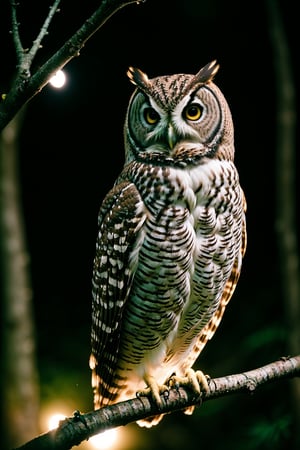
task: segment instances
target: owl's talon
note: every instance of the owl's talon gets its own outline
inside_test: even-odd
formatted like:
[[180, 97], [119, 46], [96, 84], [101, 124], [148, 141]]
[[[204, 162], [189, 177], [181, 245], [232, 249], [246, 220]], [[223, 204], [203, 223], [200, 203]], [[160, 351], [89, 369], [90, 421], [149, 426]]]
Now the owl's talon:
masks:
[[164, 398], [167, 399], [169, 398], [169, 388], [167, 388], [167, 389], [162, 392], [164, 393], [162, 393]]
[[151, 397], [152, 399], [159, 408], [162, 406], [162, 403], [161, 394], [166, 400], [169, 396], [169, 387], [166, 385], [159, 385], [156, 381], [153, 376], [149, 376], [144, 378], [148, 386], [144, 389], [137, 392], [136, 395], [138, 398], [144, 396]]
[[168, 381], [168, 385], [170, 389], [176, 389], [174, 390], [178, 391], [180, 387], [179, 376], [178, 378], [175, 374], [171, 376]]
[[190, 388], [195, 394], [200, 395], [204, 392], [204, 393], [209, 391], [208, 378], [202, 371], [195, 371], [192, 369], [188, 369], [185, 376], [183, 377], [178, 376], [174, 375], [170, 378], [169, 383], [170, 388], [178, 390], [180, 386]]

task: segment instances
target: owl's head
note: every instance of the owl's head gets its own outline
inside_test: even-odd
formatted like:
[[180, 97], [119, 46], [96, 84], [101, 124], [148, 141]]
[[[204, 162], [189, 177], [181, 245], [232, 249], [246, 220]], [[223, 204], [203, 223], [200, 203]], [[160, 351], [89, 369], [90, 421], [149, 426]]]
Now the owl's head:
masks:
[[160, 164], [164, 163], [169, 164], [182, 165], [199, 163], [201, 159], [211, 157], [223, 159], [233, 159], [234, 148], [233, 143], [233, 126], [229, 107], [222, 93], [212, 81], [219, 68], [217, 62], [213, 61], [202, 68], [196, 75], [184, 74], [157, 77], [151, 79], [139, 69], [130, 67], [127, 74], [132, 83], [137, 86], [129, 102], [124, 130], [126, 151], [126, 162], [136, 159]]

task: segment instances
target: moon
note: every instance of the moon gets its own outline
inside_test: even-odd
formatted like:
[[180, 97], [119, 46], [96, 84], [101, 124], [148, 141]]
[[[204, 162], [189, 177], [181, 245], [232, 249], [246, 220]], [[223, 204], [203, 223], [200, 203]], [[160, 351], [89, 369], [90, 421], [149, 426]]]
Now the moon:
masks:
[[66, 81], [66, 77], [65, 73], [61, 70], [58, 70], [55, 75], [50, 78], [49, 83], [55, 88], [59, 89], [63, 87], [65, 85]]

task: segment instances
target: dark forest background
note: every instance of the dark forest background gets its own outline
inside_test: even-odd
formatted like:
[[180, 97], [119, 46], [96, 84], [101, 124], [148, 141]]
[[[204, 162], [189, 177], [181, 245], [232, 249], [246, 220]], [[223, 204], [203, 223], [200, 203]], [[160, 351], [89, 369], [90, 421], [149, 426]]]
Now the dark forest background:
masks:
[[[253, 369], [288, 354], [288, 326], [283, 298], [284, 285], [281, 280], [276, 225], [276, 87], [274, 58], [271, 45], [267, 2], [228, 0], [147, 0], [144, 4], [125, 7], [110, 19], [88, 42], [80, 55], [66, 66], [67, 86], [59, 91], [47, 86], [26, 105], [19, 138], [20, 175], [25, 227], [30, 260], [40, 393], [41, 417], [50, 409], [60, 408], [68, 416], [76, 409], [85, 412], [93, 409], [88, 362], [90, 350], [91, 273], [100, 203], [122, 168], [124, 158], [123, 141], [123, 125], [127, 104], [133, 88], [126, 76], [126, 69], [131, 65], [139, 67], [151, 77], [179, 72], [195, 73], [208, 62], [217, 59], [221, 67], [215, 81], [225, 95], [231, 108], [235, 126], [236, 162], [247, 200], [248, 246], [239, 283], [219, 329], [200, 357], [196, 366], [212, 377], [216, 377]], [[167, 416], [159, 426], [148, 431], [131, 424], [127, 427], [132, 438], [117, 444], [119, 450], [165, 450], [200, 449], [209, 446], [215, 450], [289, 449], [294, 433], [290, 381], [283, 381], [266, 387], [252, 395], [238, 395], [205, 403], [190, 417], [178, 412]], [[38, 57], [45, 58], [50, 50], [61, 45], [95, 9], [99, 2], [93, 1], [77, 2], [62, 2], [60, 13], [55, 17]], [[15, 64], [10, 29], [9, 7], [5, 8], [2, 0], [0, 21], [1, 37], [0, 90], [5, 93], [11, 79]], [[278, 3], [290, 51], [293, 77], [297, 88], [299, 78], [296, 39], [297, 25], [296, 2], [286, 0]], [[48, 2], [20, 2], [21, 32], [29, 46], [40, 28], [49, 7]], [[41, 420], [41, 432], [47, 430]]]

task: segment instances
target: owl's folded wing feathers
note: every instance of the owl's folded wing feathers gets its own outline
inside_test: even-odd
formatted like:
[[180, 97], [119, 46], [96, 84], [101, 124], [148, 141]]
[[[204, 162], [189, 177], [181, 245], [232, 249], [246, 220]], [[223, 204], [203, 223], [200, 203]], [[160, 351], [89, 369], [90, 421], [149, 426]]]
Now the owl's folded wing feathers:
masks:
[[[136, 264], [132, 257], [134, 247], [145, 218], [145, 214], [141, 207], [140, 197], [134, 185], [126, 181], [118, 184], [109, 192], [103, 202], [98, 220], [99, 230], [94, 261], [92, 285], [93, 299], [93, 314], [91, 339], [92, 351], [90, 359], [90, 365], [93, 371], [94, 387], [98, 388], [101, 395], [101, 388], [104, 396], [109, 397], [108, 388], [113, 385], [112, 381], [119, 348], [122, 317], [123, 312], [131, 287]], [[95, 401], [96, 408], [102, 406], [100, 395]]]

